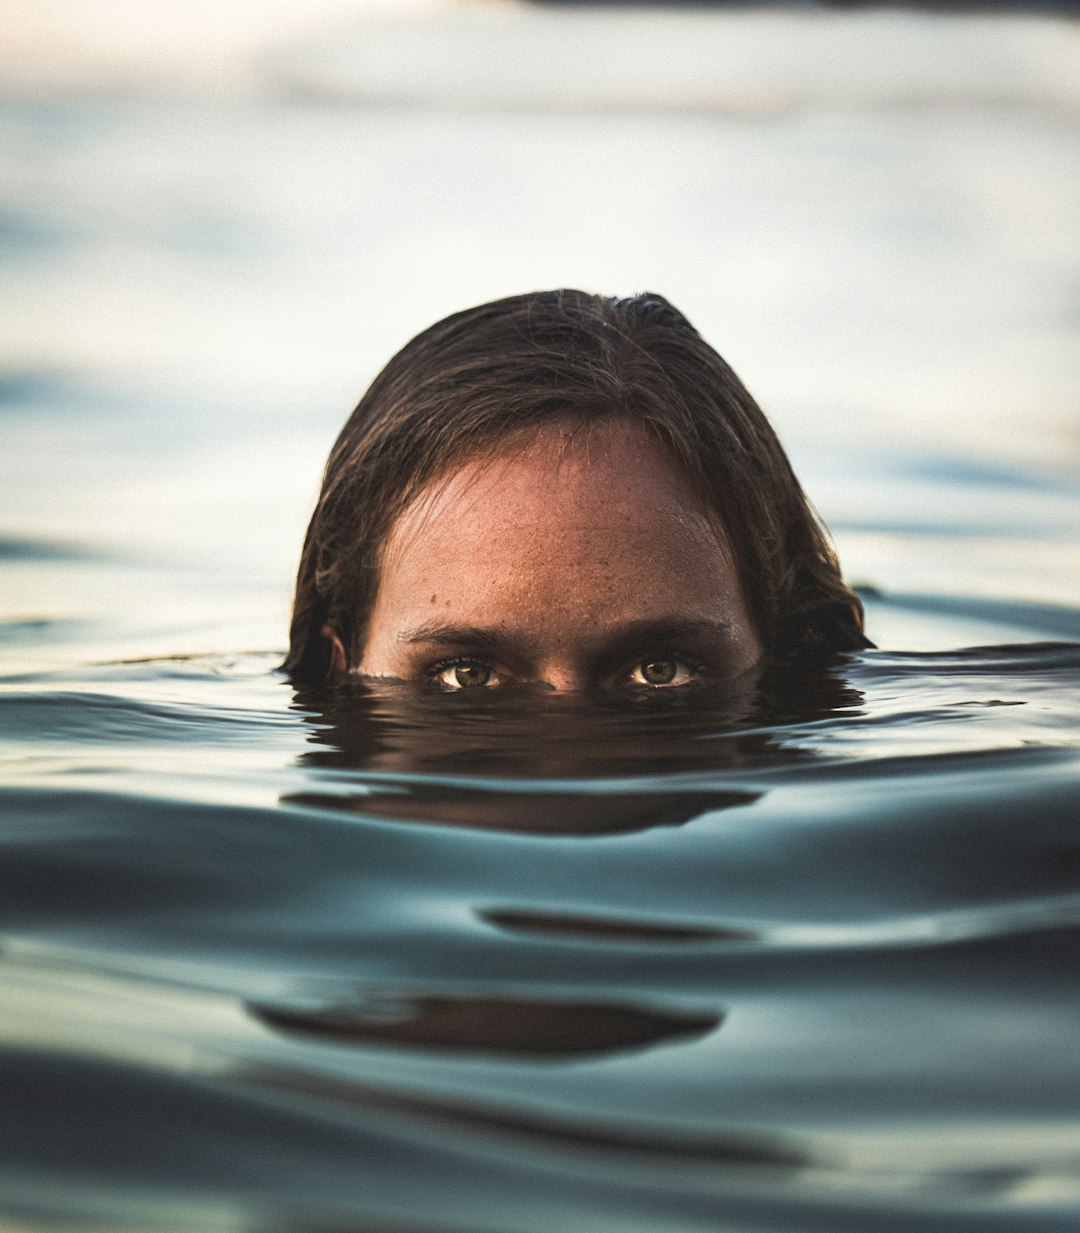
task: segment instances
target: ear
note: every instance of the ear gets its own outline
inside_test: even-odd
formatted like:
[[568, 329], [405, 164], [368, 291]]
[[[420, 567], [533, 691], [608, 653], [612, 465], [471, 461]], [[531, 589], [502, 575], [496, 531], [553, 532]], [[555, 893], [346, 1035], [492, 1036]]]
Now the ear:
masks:
[[329, 661], [327, 671], [327, 683], [339, 683], [347, 677], [348, 673], [347, 659], [344, 646], [338, 634], [328, 622], [323, 625], [320, 631], [321, 636], [328, 641], [330, 645]]

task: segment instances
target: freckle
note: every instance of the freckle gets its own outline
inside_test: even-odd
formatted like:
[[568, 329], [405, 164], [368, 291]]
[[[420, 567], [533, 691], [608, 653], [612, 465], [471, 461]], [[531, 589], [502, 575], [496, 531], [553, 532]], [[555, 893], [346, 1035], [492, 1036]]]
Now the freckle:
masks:
[[437, 601], [437, 594], [433, 593], [430, 599], [429, 604], [434, 605]]

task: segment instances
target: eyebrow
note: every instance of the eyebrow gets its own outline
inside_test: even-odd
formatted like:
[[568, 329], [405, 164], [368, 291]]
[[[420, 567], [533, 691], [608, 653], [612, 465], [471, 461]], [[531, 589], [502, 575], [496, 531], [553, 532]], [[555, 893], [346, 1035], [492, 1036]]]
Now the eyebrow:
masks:
[[[730, 638], [732, 626], [729, 621], [717, 618], [689, 618], [674, 615], [639, 619], [611, 627], [600, 634], [598, 641], [602, 641], [604, 653], [621, 654], [653, 644], [660, 644]], [[521, 650], [522, 642], [504, 623], [488, 627], [431, 621], [399, 633], [397, 639], [400, 643], [451, 646], [472, 646], [504, 651]]]
[[408, 644], [430, 644], [450, 646], [471, 645], [494, 649], [505, 649], [517, 645], [517, 641], [509, 628], [503, 624], [487, 627], [430, 621], [411, 629], [398, 632], [397, 642]]

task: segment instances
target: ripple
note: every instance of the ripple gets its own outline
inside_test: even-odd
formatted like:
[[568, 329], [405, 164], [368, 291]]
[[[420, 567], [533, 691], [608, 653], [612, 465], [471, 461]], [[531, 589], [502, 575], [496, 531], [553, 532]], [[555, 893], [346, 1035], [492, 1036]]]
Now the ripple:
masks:
[[733, 942], [740, 943], [761, 941], [765, 935], [759, 930], [741, 926], [689, 926], [673, 923], [549, 912], [506, 909], [479, 911], [478, 916], [499, 928], [518, 932], [630, 944], [697, 944], [707, 942]]
[[575, 1056], [618, 1053], [677, 1039], [697, 1037], [718, 1029], [723, 1015], [678, 1014], [629, 1006], [490, 997], [461, 997], [399, 998], [376, 1014], [369, 1009], [338, 1006], [315, 1010], [278, 1005], [248, 1005], [249, 1012], [266, 1025], [284, 1032], [329, 1039], [342, 1044], [373, 1043], [492, 1054]]

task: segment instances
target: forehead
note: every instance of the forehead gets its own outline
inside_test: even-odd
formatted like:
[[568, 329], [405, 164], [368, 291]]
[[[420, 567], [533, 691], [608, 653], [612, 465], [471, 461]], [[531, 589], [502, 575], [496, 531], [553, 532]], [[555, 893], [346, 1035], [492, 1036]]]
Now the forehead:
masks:
[[574, 673], [628, 638], [630, 631], [690, 624], [723, 630], [725, 642], [744, 648], [747, 666], [756, 653], [739, 581], [724, 534], [698, 503], [693, 486], [662, 444], [641, 427], [610, 421], [581, 431], [554, 424], [489, 456], [470, 460], [424, 492], [400, 515], [383, 548], [379, 581], [361, 659], [365, 673], [409, 676], [415, 667], [409, 649], [426, 641], [417, 634], [435, 625], [443, 634], [441, 641], [472, 644], [496, 636], [531, 664]]
[[646, 427], [616, 418], [588, 424], [560, 421], [504, 441], [493, 451], [459, 464], [415, 498], [392, 527], [383, 561], [408, 551], [418, 540], [461, 540], [514, 528], [617, 530], [624, 534], [677, 526], [698, 534], [707, 527], [711, 538], [723, 538], [716, 516], [705, 509], [693, 484], [667, 448]]

